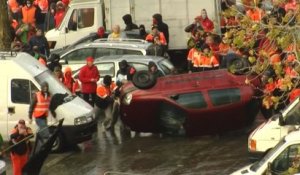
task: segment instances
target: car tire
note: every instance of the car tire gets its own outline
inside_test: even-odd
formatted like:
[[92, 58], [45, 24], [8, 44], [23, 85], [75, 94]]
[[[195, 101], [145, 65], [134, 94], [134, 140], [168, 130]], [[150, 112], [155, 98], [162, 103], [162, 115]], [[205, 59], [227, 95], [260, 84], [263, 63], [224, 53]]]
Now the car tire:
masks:
[[136, 72], [133, 77], [132, 81], [135, 86], [140, 89], [148, 89], [153, 87], [156, 83], [156, 79], [152, 74], [145, 70], [141, 70], [143, 71]]
[[250, 71], [250, 66], [251, 68], [249, 61], [247, 59], [236, 56], [234, 57], [230, 58], [232, 59], [227, 60], [227, 64], [226, 64], [228, 71], [232, 73], [233, 74], [239, 75], [243, 75]]
[[[56, 153], [62, 152], [64, 149], [66, 145], [66, 143], [64, 137], [62, 133], [59, 133], [54, 143], [53, 144], [52, 149], [51, 147], [51, 152]], [[50, 128], [50, 133], [53, 133], [55, 129], [56, 128]]]
[[159, 117], [158, 121], [160, 130], [160, 132], [166, 135], [178, 136], [182, 136], [186, 135], [185, 128], [184, 130], [183, 124], [185, 123], [186, 117], [186, 113], [182, 110], [176, 107], [169, 104], [163, 103], [160, 107]]

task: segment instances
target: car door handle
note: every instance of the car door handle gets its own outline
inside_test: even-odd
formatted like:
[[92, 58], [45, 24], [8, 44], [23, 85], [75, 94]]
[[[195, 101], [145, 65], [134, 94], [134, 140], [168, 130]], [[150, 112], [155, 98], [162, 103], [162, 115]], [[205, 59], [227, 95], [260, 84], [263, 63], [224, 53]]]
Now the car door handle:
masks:
[[11, 114], [15, 114], [15, 107], [14, 106], [10, 106], [9, 108], [8, 106], [8, 113]]

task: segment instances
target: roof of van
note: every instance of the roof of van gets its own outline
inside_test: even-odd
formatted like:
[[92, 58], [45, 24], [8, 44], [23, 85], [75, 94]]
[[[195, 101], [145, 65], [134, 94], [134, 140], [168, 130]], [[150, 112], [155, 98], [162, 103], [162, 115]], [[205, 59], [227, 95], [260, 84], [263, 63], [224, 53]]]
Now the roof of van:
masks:
[[77, 4], [92, 3], [99, 3], [104, 1], [102, 0], [72, 0], [70, 4], [70, 5]]
[[300, 131], [298, 130], [296, 131], [294, 131], [288, 134], [285, 138], [286, 142], [300, 140]]

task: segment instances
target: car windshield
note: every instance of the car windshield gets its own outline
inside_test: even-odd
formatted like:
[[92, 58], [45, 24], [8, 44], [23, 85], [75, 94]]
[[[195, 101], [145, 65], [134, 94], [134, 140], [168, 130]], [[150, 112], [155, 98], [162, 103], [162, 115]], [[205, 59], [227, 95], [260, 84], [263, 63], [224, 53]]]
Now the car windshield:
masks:
[[285, 139], [282, 139], [279, 143], [264, 156], [261, 160], [254, 163], [250, 168], [250, 170], [256, 172], [261, 166], [265, 164], [274, 153], [279, 149], [280, 149], [281, 146], [286, 143]]
[[48, 70], [36, 76], [35, 78], [38, 83], [41, 84], [45, 82], [47, 82], [49, 85], [49, 90], [51, 94], [55, 94], [58, 93], [71, 95], [71, 92], [56, 78], [54, 76], [50, 71], [51, 70]]
[[171, 74], [173, 69], [174, 69], [174, 67], [172, 63], [167, 59], [162, 59], [162, 60], [158, 62], [158, 64], [162, 70], [163, 70], [166, 75]]

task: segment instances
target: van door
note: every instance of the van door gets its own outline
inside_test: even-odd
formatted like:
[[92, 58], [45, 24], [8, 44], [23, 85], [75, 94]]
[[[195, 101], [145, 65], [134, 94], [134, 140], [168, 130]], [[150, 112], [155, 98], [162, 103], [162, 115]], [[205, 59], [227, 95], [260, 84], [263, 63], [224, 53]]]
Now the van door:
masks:
[[34, 83], [27, 79], [17, 78], [9, 78], [8, 81], [8, 100], [7, 98], [8, 104], [8, 116], [7, 120], [8, 126], [8, 130], [12, 129], [15, 126], [19, 119], [23, 119], [27, 122], [29, 118], [28, 114], [29, 110], [29, 106], [32, 100], [32, 97], [33, 93], [37, 92], [38, 90], [37, 86], [34, 85]]
[[9, 131], [7, 125], [7, 116], [8, 118], [7, 111], [7, 88], [6, 84], [7, 80], [6, 76], [0, 76], [0, 83], [1, 81], [0, 91], [3, 93], [0, 93], [0, 132], [4, 140], [8, 140], [9, 137], [8, 136]]
[[86, 36], [93, 32], [97, 32], [97, 28], [98, 28], [96, 20], [100, 20], [101, 19], [96, 19], [96, 7], [91, 6], [91, 7], [85, 6], [87, 7], [82, 7], [74, 9], [69, 9], [72, 10], [71, 15], [69, 19], [66, 24], [66, 42], [65, 46], [66, 46], [77, 41], [82, 37]]

